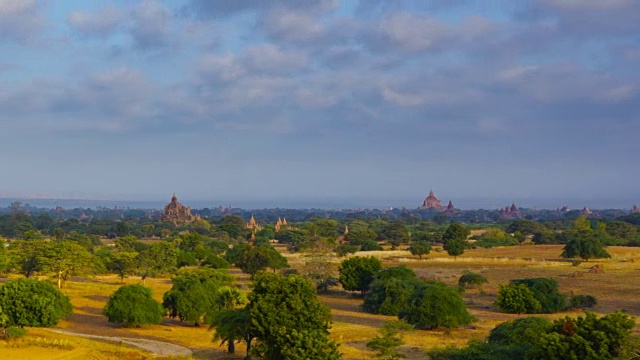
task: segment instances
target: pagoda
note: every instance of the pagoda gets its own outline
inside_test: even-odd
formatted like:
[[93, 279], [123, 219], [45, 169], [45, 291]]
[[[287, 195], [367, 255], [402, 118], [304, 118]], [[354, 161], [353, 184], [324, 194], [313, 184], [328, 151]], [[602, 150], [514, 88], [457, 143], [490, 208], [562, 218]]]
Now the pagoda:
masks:
[[634, 205], [631, 210], [630, 213], [640, 213], [640, 207], [639, 209], [637, 205]]
[[161, 215], [160, 220], [164, 222], [173, 222], [174, 224], [183, 223], [188, 223], [200, 219], [199, 215], [192, 215], [190, 208], [183, 205], [178, 201], [175, 192], [171, 199], [170, 203], [165, 206], [163, 215]]
[[512, 202], [512, 205], [499, 210], [499, 217], [505, 219], [511, 219], [520, 218], [521, 214], [514, 202]]
[[418, 208], [421, 209], [433, 209], [441, 211], [445, 209], [442, 205], [440, 200], [436, 197], [431, 189], [428, 195], [423, 202], [423, 204]]

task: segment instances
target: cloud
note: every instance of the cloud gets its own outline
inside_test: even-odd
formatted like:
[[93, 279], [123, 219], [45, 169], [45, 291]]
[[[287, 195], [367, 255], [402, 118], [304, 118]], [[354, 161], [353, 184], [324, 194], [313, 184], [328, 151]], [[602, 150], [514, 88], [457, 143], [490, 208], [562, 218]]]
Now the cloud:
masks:
[[214, 18], [238, 14], [245, 12], [267, 12], [276, 9], [287, 9], [299, 11], [319, 13], [324, 13], [336, 10], [339, 6], [338, 0], [274, 0], [266, 2], [262, 0], [224, 1], [194, 0], [190, 0], [183, 10], [188, 13], [203, 18]]
[[47, 23], [42, 13], [42, 4], [35, 0], [23, 0], [19, 1], [9, 0], [0, 0], [0, 43], [4, 40], [12, 40], [22, 42], [26, 41], [39, 34], [41, 30], [45, 27]]
[[163, 47], [168, 43], [172, 26], [173, 14], [158, 1], [150, 0], [145, 0], [133, 10], [131, 19], [132, 23], [129, 30], [134, 43], [134, 47], [143, 50]]
[[89, 36], [106, 37], [118, 31], [124, 23], [126, 19], [126, 14], [119, 8], [109, 6], [101, 9], [95, 14], [79, 11], [71, 12], [67, 18], [67, 22], [74, 31], [84, 36]]

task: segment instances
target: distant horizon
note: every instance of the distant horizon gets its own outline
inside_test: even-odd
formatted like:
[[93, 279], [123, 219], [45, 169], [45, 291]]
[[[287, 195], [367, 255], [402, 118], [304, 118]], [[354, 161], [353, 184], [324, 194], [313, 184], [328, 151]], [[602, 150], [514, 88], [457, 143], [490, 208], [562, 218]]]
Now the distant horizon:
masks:
[[[182, 198], [178, 197], [179, 201], [184, 205], [193, 209], [214, 208], [221, 206], [229, 206], [248, 210], [281, 208], [292, 209], [312, 209], [339, 210], [404, 208], [413, 210], [419, 207], [423, 199], [398, 198], [394, 199], [376, 198], [305, 198], [289, 199], [285, 198], [256, 200], [242, 199], [200, 199]], [[512, 198], [500, 197], [462, 197], [458, 199], [449, 199], [439, 198], [444, 205], [451, 200], [456, 208], [463, 210], [497, 210], [515, 203], [517, 207], [536, 210], [553, 210], [566, 205], [573, 210], [580, 210], [586, 207], [593, 210], [615, 209], [628, 210], [640, 202], [617, 198], [592, 198], [588, 200], [573, 198], [536, 198], [516, 197]], [[0, 207], [6, 207], [15, 201], [37, 208], [54, 208], [58, 206], [67, 209], [79, 208], [118, 207], [126, 207], [132, 209], [161, 209], [170, 201], [159, 199], [133, 199], [129, 200], [119, 199], [64, 198], [18, 197], [0, 197]]]

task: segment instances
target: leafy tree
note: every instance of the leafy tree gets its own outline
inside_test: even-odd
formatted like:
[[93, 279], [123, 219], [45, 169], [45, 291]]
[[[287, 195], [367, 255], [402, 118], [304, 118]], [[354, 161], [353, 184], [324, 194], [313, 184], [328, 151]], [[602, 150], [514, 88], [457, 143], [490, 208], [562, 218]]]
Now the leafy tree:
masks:
[[349, 242], [349, 244], [354, 245], [361, 245], [367, 241], [375, 241], [377, 236], [375, 231], [364, 228], [358, 228], [354, 229], [352, 228], [345, 236], [345, 240]]
[[129, 225], [125, 222], [119, 222], [116, 224], [115, 231], [116, 235], [119, 237], [124, 237], [130, 234], [130, 229]]
[[597, 300], [594, 296], [590, 295], [586, 295], [580, 294], [582, 295], [576, 295], [572, 297], [571, 298], [569, 302], [569, 307], [573, 309], [582, 308], [582, 309], [586, 308], [590, 308], [596, 305], [597, 305]]
[[104, 314], [110, 323], [121, 323], [128, 327], [139, 327], [143, 325], [158, 324], [161, 322], [165, 311], [161, 304], [152, 297], [152, 289], [141, 285], [126, 285], [120, 287], [109, 299], [103, 311]]
[[56, 273], [58, 290], [63, 287], [63, 281], [67, 279], [69, 275], [75, 275], [87, 272], [90, 267], [93, 263], [93, 255], [83, 246], [75, 242], [67, 240], [49, 243], [45, 250], [38, 255], [38, 261], [42, 270]]
[[249, 295], [249, 303], [247, 307], [258, 338], [261, 345], [259, 350], [266, 359], [305, 358], [336, 359], [340, 357], [335, 343], [327, 338], [331, 317], [329, 309], [320, 303], [316, 296], [316, 292], [311, 282], [295, 275], [284, 276], [272, 273], [260, 273], [255, 276], [253, 290]]
[[366, 241], [364, 242], [363, 242], [360, 248], [360, 251], [379, 251], [384, 249], [382, 247], [378, 242], [374, 241]]
[[572, 318], [568, 317], [554, 321], [551, 331], [546, 334], [542, 335], [537, 345], [527, 354], [527, 358], [548, 359], [553, 360], [574, 359], [589, 360], [612, 359], [622, 355], [623, 348], [630, 335], [631, 331], [635, 325], [635, 320], [629, 316], [618, 312], [598, 318], [591, 312], [586, 312], [585, 317]]
[[22, 278], [7, 282], [0, 287], [0, 317], [4, 318], [4, 326], [35, 327], [49, 327], [57, 324], [59, 320], [72, 314], [72, 306], [69, 297], [57, 289], [50, 282]]
[[182, 321], [190, 321], [194, 322], [194, 326], [199, 326], [201, 319], [205, 316], [213, 314], [219, 310], [214, 296], [221, 287], [230, 285], [233, 279], [225, 270], [221, 270], [206, 268], [200, 268], [196, 269], [183, 269], [179, 270], [172, 280], [173, 284], [172, 288], [163, 295], [163, 306], [169, 311], [169, 316], [173, 318], [177, 317]]
[[244, 234], [247, 233], [246, 227], [246, 223], [244, 219], [238, 216], [234, 215], [227, 215], [221, 219], [220, 226], [219, 224], [220, 229], [228, 233], [230, 237], [234, 238], [238, 238], [243, 237]]
[[343, 257], [351, 253], [356, 253], [359, 249], [359, 247], [355, 245], [345, 244], [341, 244], [336, 247], [335, 247], [334, 251], [339, 257]]
[[339, 280], [345, 290], [360, 291], [363, 295], [367, 291], [369, 286], [374, 279], [377, 273], [381, 270], [382, 266], [380, 260], [374, 257], [360, 257], [356, 256], [342, 261], [339, 269], [340, 275]]
[[483, 276], [479, 274], [469, 271], [465, 271], [463, 275], [459, 278], [458, 282], [458, 286], [462, 288], [468, 288], [481, 285], [487, 283], [487, 279]]
[[511, 223], [506, 229], [506, 233], [514, 233], [518, 232], [524, 235], [532, 235], [536, 233], [546, 231], [545, 226], [535, 221], [530, 220], [526, 219], [518, 219]]
[[490, 344], [508, 346], [513, 346], [522, 347], [521, 351], [523, 356], [525, 351], [538, 341], [540, 337], [548, 331], [551, 327], [551, 322], [545, 318], [537, 317], [525, 317], [500, 324], [492, 329], [487, 340]]
[[419, 329], [432, 329], [442, 327], [450, 329], [472, 322], [474, 319], [468, 312], [462, 299], [457, 291], [439, 282], [422, 283], [414, 292], [399, 315], [399, 318], [404, 320]]
[[620, 221], [613, 221], [606, 224], [606, 231], [609, 235], [613, 237], [621, 240], [621, 243], [627, 243], [632, 240], [637, 236], [638, 232], [636, 227], [629, 223]]
[[564, 295], [558, 291], [558, 283], [555, 279], [547, 278], [531, 278], [527, 279], [518, 279], [510, 281], [513, 284], [525, 284], [533, 293], [535, 298], [540, 302], [541, 306], [540, 313], [552, 313], [564, 310], [566, 307], [566, 300]]
[[124, 279], [129, 275], [131, 275], [135, 273], [138, 264], [137, 259], [138, 253], [134, 252], [112, 252], [107, 259], [107, 269], [117, 274], [121, 280], [121, 283], [124, 283]]
[[215, 332], [212, 341], [221, 341], [221, 344], [227, 343], [229, 353], [235, 353], [235, 341], [244, 341], [247, 349], [246, 354], [246, 359], [249, 359], [252, 341], [256, 338], [256, 333], [251, 321], [250, 313], [248, 308], [243, 308], [227, 309], [219, 312], [213, 316], [210, 325], [210, 329], [215, 328]]
[[147, 277], [161, 275], [172, 271], [176, 268], [178, 251], [172, 243], [166, 242], [162, 242], [150, 245], [147, 249], [143, 250], [137, 257], [136, 272], [141, 278], [144, 284]]
[[311, 241], [311, 239], [307, 231], [299, 229], [293, 229], [289, 230], [282, 230], [275, 234], [274, 238], [280, 243], [290, 245], [291, 248], [296, 249]]
[[364, 311], [376, 314], [391, 315], [397, 316], [401, 311], [420, 283], [417, 277], [413, 279], [406, 279], [391, 277], [389, 278], [379, 278], [372, 282], [368, 291], [365, 296], [363, 306]]
[[421, 259], [423, 255], [428, 255], [431, 251], [431, 246], [428, 242], [424, 241], [414, 241], [409, 250], [412, 255], [418, 255], [420, 259]]
[[495, 305], [499, 307], [502, 311], [519, 314], [525, 313], [530, 314], [538, 313], [541, 311], [542, 307], [541, 303], [535, 297], [533, 292], [524, 284], [507, 284], [509, 285], [500, 284]]
[[229, 249], [228, 249], [224, 256], [227, 261], [231, 264], [236, 265], [240, 259], [242, 255], [247, 249], [251, 247], [249, 244], [245, 243], [239, 243], [234, 245]]
[[560, 257], [567, 258], [572, 258], [579, 257], [587, 261], [591, 258], [609, 258], [612, 256], [607, 253], [602, 244], [599, 234], [591, 230], [580, 230], [576, 231], [571, 231], [567, 232], [567, 242]]
[[444, 248], [450, 256], [456, 257], [463, 254], [467, 243], [466, 239], [469, 234], [469, 230], [465, 227], [459, 223], [454, 223], [449, 225], [443, 235], [442, 240], [444, 244]]
[[333, 257], [331, 251], [332, 244], [325, 241], [318, 241], [316, 245], [305, 252], [304, 256], [305, 262], [301, 272], [302, 276], [312, 281], [318, 291], [327, 291], [330, 286], [338, 285], [337, 272], [337, 266], [332, 260]]
[[251, 246], [244, 249], [236, 263], [236, 266], [242, 270], [243, 272], [254, 276], [257, 272], [265, 269], [269, 266], [270, 260], [269, 254], [260, 247], [256, 246]]
[[406, 243], [410, 241], [410, 236], [405, 225], [402, 221], [396, 221], [386, 225], [379, 233], [378, 238], [382, 240], [386, 240], [392, 247], [394, 249], [401, 244]]
[[401, 333], [412, 329], [412, 326], [401, 320], [387, 321], [379, 331], [382, 336], [377, 336], [366, 344], [367, 348], [376, 352], [375, 357], [381, 359], [385, 359], [392, 360], [407, 357], [396, 349], [405, 343]]
[[41, 240], [26, 241], [22, 240], [16, 240], [11, 243], [9, 247], [8, 255], [10, 259], [10, 266], [14, 272], [18, 272], [29, 278], [33, 276], [36, 272], [41, 271], [42, 267], [40, 263], [42, 256], [46, 251], [49, 245], [48, 242]]

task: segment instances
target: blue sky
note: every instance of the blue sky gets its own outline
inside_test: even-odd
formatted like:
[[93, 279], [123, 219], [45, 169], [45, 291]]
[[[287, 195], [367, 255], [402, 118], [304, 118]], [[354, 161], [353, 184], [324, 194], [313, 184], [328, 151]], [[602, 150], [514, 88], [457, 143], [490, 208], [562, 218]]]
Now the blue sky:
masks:
[[235, 1], [186, 0], [182, 1], [74, 1], [0, 0], [0, 196], [162, 200], [177, 192], [181, 199], [219, 202], [324, 199], [415, 199], [416, 207], [431, 187], [444, 199], [480, 197], [499, 199], [552, 198], [583, 200], [575, 206], [597, 206], [602, 199], [620, 198], [620, 207], [640, 202], [640, 165], [640, 2], [629, 0], [462, 1], [321, 0]]

